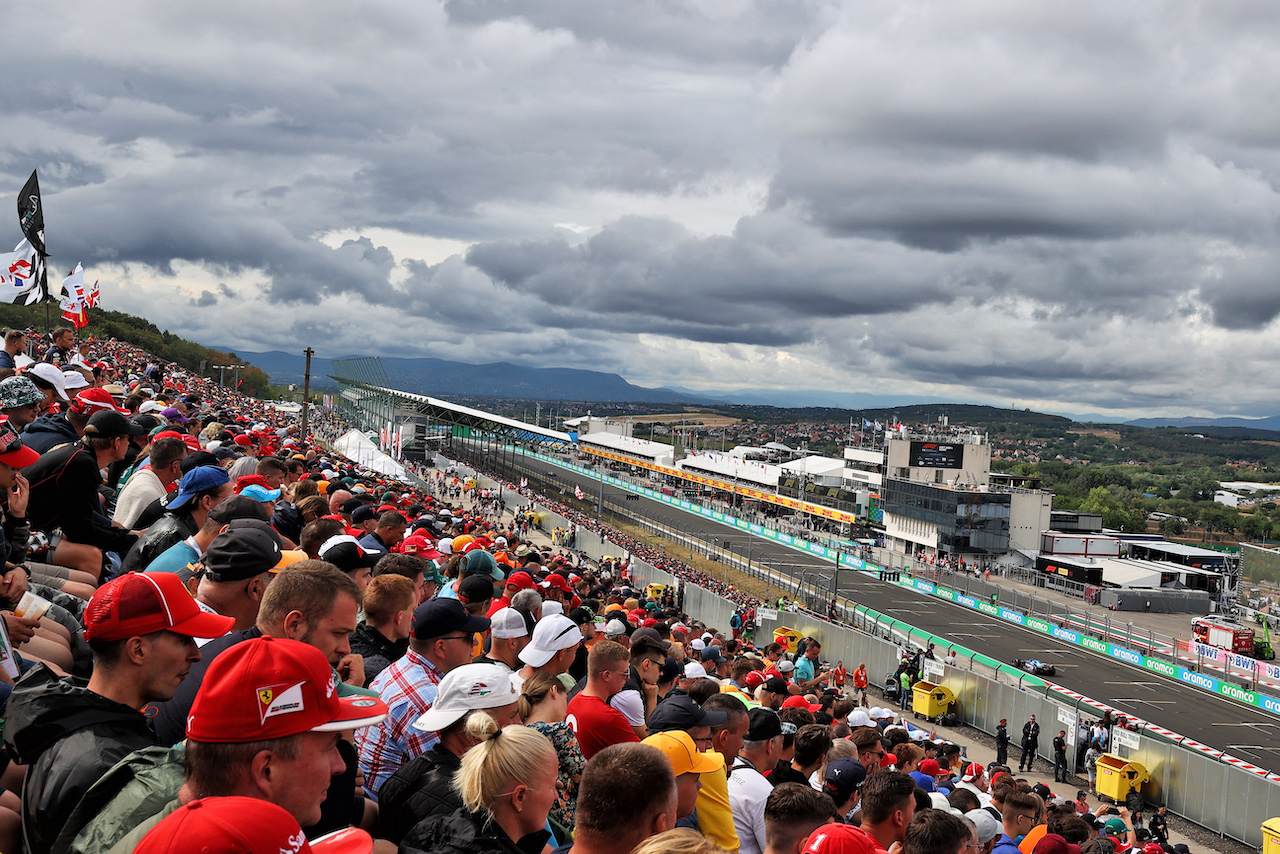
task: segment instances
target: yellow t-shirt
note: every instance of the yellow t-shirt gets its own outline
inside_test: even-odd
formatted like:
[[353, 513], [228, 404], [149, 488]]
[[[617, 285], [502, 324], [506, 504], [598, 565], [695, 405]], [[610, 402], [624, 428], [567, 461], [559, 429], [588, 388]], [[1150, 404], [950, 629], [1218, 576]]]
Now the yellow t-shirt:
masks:
[[702, 785], [696, 804], [696, 809], [699, 829], [702, 835], [732, 854], [739, 851], [740, 843], [735, 827], [727, 787], [727, 775], [723, 768], [701, 774]]

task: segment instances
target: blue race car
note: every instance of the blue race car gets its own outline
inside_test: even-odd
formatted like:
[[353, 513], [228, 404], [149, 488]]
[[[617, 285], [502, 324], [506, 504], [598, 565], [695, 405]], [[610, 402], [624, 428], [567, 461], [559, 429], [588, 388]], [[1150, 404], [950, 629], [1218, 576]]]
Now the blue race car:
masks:
[[1018, 668], [1036, 676], [1052, 676], [1056, 675], [1056, 666], [1045, 663], [1037, 659], [1031, 659], [1025, 660], [1019, 659], [1015, 659], [1012, 664]]

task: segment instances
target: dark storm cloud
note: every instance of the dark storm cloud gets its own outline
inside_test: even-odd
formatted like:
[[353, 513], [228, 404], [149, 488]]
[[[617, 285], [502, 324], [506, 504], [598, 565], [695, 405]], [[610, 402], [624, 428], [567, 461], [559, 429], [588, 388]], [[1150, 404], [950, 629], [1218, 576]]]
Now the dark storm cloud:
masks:
[[[190, 8], [141, 0], [130, 13], [56, 0], [15, 9], [6, 29], [10, 55], [23, 55], [19, 32], [48, 33], [30, 62], [12, 63], [0, 101], [10, 132], [0, 144], [0, 181], [15, 188], [39, 166], [55, 265], [103, 265], [121, 280], [103, 294], [172, 328], [254, 350], [315, 338], [352, 353], [383, 340], [398, 352], [611, 369], [648, 384], [862, 387], [973, 399], [1035, 399], [1085, 411], [1167, 406], [1270, 407], [1264, 367], [1280, 357], [1273, 333], [1280, 300], [1274, 277], [1280, 211], [1280, 125], [1273, 121], [1280, 8], [1262, 4], [1019, 4], [992, 0], [832, 3], [738, 0], [547, 2], [229, 4]], [[225, 331], [215, 318], [231, 310], [239, 323]]]

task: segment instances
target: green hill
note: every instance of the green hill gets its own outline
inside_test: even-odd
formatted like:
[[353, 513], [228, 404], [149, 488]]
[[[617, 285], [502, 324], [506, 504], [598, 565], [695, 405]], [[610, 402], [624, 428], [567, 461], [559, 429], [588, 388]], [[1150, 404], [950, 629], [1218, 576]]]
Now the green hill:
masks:
[[[243, 362], [235, 353], [212, 349], [160, 329], [145, 319], [122, 312], [93, 309], [89, 311], [89, 326], [79, 331], [78, 337], [100, 339], [115, 338], [141, 348], [154, 355], [207, 377], [217, 377], [210, 365]], [[30, 325], [42, 331], [64, 325], [55, 304], [48, 312], [50, 324], [46, 322], [46, 306], [20, 306], [0, 304], [0, 326], [7, 328], [26, 328]], [[241, 392], [258, 397], [269, 396], [270, 379], [264, 371], [252, 366], [240, 372]]]

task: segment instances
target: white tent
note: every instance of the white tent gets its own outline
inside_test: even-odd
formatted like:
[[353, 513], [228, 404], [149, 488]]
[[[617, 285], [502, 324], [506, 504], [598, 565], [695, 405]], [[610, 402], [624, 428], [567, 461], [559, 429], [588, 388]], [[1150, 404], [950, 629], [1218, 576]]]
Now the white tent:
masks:
[[361, 432], [353, 429], [334, 441], [333, 446], [334, 451], [369, 469], [404, 482], [410, 482], [411, 478], [401, 465], [377, 448], [371, 440]]

